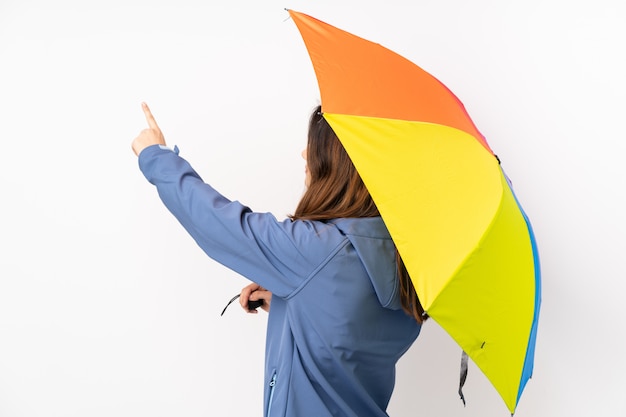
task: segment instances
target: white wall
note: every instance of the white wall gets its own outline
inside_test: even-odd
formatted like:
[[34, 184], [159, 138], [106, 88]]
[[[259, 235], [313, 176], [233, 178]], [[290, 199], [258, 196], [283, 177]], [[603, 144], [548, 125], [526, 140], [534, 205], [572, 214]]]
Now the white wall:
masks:
[[[520, 402], [518, 417], [616, 415], [623, 411], [625, 358], [623, 285], [626, 224], [624, 219], [626, 74], [624, 51], [626, 7], [622, 0], [533, 0], [509, 2], [491, 0], [281, 1], [118, 0], [96, 1], [0, 0], [0, 193], [0, 417], [43, 416], [261, 416], [262, 369], [265, 315], [247, 316], [236, 307], [220, 318], [222, 305], [247, 282], [204, 256], [162, 205], [139, 171], [129, 143], [145, 125], [139, 102], [148, 101], [170, 144], [176, 144], [202, 175], [226, 195], [281, 217], [292, 211], [303, 189], [303, 149], [307, 114], [318, 101], [316, 81], [303, 43], [283, 7], [299, 10], [396, 50], [435, 75], [457, 94], [502, 161], [535, 228], [542, 258], [544, 291], [534, 374]], [[389, 411], [394, 416], [506, 416], [506, 407], [474, 366], [465, 389], [468, 405], [464, 410], [456, 395], [460, 351], [435, 323], [428, 323], [417, 343], [400, 363], [396, 390]]]

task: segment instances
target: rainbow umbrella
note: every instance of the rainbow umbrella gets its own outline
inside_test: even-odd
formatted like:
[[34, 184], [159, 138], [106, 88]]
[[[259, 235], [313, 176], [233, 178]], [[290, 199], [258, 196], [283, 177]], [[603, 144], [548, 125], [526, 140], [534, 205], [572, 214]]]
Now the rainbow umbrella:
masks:
[[530, 223], [515, 196], [498, 160], [456, 96], [438, 80], [415, 64], [390, 50], [301, 13], [288, 10], [302, 36], [312, 61], [320, 89], [323, 114], [341, 140], [372, 196], [404, 261], [425, 311], [453, 338], [488, 378], [512, 413], [532, 372], [540, 299], [540, 274], [538, 254]]

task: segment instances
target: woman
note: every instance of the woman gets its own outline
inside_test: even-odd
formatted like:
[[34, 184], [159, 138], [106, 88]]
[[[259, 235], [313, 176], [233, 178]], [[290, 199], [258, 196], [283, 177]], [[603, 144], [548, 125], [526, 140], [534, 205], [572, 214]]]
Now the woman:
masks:
[[306, 181], [307, 188], [295, 212], [289, 219], [278, 221], [270, 213], [256, 213], [237, 202], [228, 200], [203, 181], [187, 162], [165, 146], [165, 140], [147, 105], [142, 104], [149, 126], [134, 140], [132, 146], [139, 159], [140, 168], [148, 180], [155, 185], [163, 202], [209, 256], [254, 282], [242, 291], [241, 303], [244, 307], [250, 299], [263, 298], [271, 302], [266, 341], [264, 416], [352, 416], [356, 417], [385, 416], [395, 381], [395, 364], [417, 338], [425, 316], [396, 249], [372, 199], [339, 140], [317, 107], [310, 117], [307, 149], [303, 154], [307, 162]]

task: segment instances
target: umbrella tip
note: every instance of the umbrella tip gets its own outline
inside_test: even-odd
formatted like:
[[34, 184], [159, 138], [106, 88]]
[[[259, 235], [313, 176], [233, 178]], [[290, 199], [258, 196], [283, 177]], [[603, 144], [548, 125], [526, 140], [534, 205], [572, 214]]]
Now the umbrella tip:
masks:
[[[285, 18], [283, 22], [289, 20], [291, 17], [291, 15], [289, 14], [286, 19]], [[285, 7], [284, 10], [288, 12], [289, 13], [291, 12], [289, 11], [291, 10]]]

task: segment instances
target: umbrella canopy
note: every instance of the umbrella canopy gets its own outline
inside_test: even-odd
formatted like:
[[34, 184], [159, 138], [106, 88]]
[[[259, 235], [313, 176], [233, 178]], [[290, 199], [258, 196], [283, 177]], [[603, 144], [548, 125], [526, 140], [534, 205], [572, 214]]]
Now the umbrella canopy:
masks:
[[520, 206], [497, 159], [456, 96], [438, 80], [415, 64], [390, 50], [301, 13], [289, 10], [302, 36], [312, 61], [320, 89], [323, 114], [340, 139], [376, 203], [406, 266], [424, 310], [456, 341], [489, 379], [512, 413], [532, 372], [540, 297], [540, 277], [537, 250], [530, 223]]

